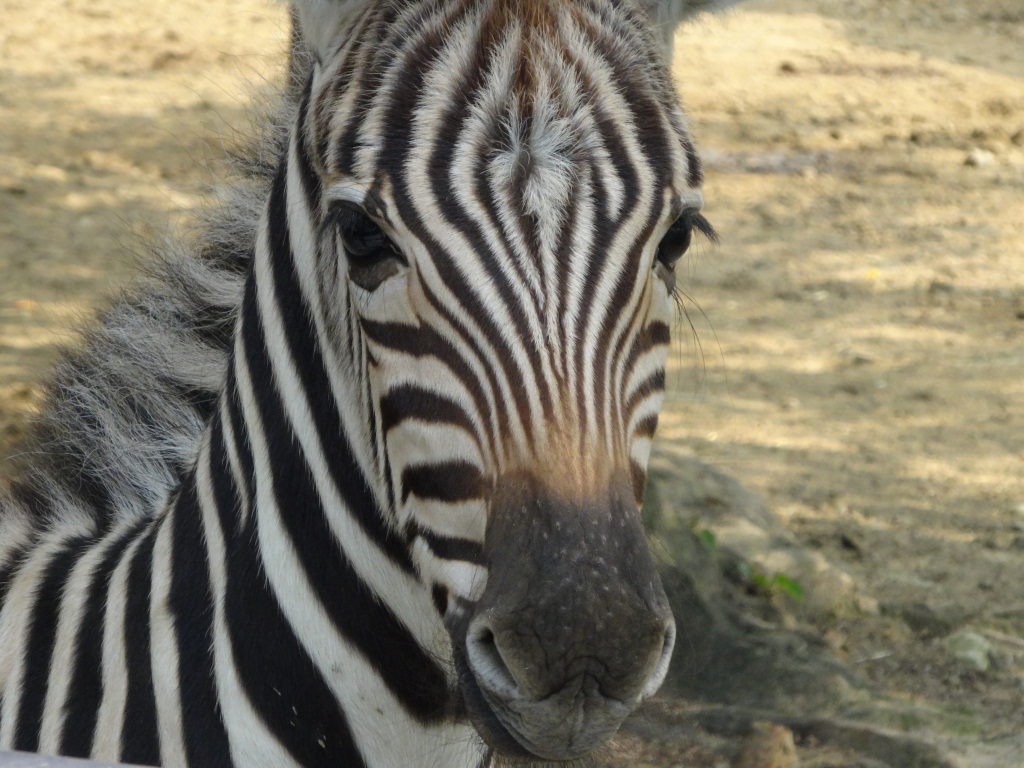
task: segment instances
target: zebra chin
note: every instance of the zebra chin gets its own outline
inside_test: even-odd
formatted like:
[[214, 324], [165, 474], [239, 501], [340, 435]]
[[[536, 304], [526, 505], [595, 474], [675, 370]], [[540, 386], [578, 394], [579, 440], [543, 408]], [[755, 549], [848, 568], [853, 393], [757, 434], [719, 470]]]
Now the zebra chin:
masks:
[[486, 545], [489, 567], [488, 585], [477, 603], [461, 601], [447, 615], [460, 689], [469, 719], [485, 741], [500, 755], [546, 761], [574, 760], [596, 750], [613, 736], [627, 716], [659, 687], [667, 671], [675, 641], [675, 624], [649, 552], [629, 483], [624, 476], [613, 479], [606, 492], [585, 502], [566, 500], [546, 491], [538, 481], [523, 477], [501, 483], [492, 502]]
[[[512, 696], [502, 700], [484, 689], [470, 662], [464, 646], [456, 643], [454, 661], [466, 714], [474, 727], [489, 747], [502, 756], [547, 761], [570, 761], [583, 757], [599, 748], [612, 738], [628, 715], [632, 713], [643, 697], [628, 703], [605, 697], [594, 680], [590, 679], [579, 685], [570, 685], [557, 694], [538, 700], [533, 700]], [[666, 651], [664, 667], [651, 692], [657, 689], [667, 668], [671, 652], [671, 646]]]

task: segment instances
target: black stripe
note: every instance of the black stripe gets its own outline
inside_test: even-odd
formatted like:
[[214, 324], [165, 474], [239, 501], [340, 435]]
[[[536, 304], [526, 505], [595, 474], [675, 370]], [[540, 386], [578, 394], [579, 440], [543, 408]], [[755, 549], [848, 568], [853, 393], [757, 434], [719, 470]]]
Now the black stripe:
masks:
[[[269, 206], [271, 259], [276, 302], [291, 355], [292, 368], [299, 377], [314, 420], [320, 445], [335, 484], [360, 527], [393, 562], [411, 574], [414, 569], [404, 541], [388, 526], [353, 453], [342, 424], [338, 405], [334, 399], [330, 378], [318, 345], [317, 331], [302, 300], [302, 291], [293, 266], [287, 216], [288, 204], [286, 190], [287, 168], [283, 165], [273, 186]], [[259, 330], [258, 303], [254, 295], [245, 305], [247, 329]], [[258, 388], [271, 381], [271, 369], [268, 362], [262, 370], [253, 369], [254, 386]], [[288, 429], [278, 433], [265, 425], [271, 443], [287, 435]], [[246, 291], [255, 291], [254, 278], [251, 287]]]
[[[259, 406], [267, 440], [274, 492], [285, 526], [297, 552], [302, 553], [302, 563], [308, 579], [338, 630], [356, 645], [381, 676], [384, 682], [412, 714], [425, 721], [433, 721], [443, 716], [447, 695], [445, 674], [434, 659], [423, 650], [400, 621], [370, 588], [361, 580], [336, 542], [309, 468], [295, 447], [296, 443], [277, 393], [267, 389], [260, 393]], [[274, 379], [259, 327], [247, 326], [245, 330], [246, 359], [253, 380], [270, 382]], [[276, 617], [278, 609], [272, 595], [260, 596], [262, 606]], [[305, 664], [303, 651], [289, 650], [294, 664]], [[343, 442], [343, 436], [339, 433], [335, 442]], [[245, 567], [259, 568], [255, 563]]]
[[[363, 333], [375, 344], [415, 357], [431, 357], [446, 366], [468, 391], [474, 402], [478, 413], [483, 417], [496, 414], [500, 428], [505, 434], [508, 430], [508, 413], [502, 408], [493, 409], [489, 406], [487, 396], [480, 381], [468, 364], [446, 338], [427, 325], [421, 328], [395, 323], [379, 323], [374, 321], [364, 320], [361, 324]], [[491, 452], [498, 453], [493, 433], [486, 423], [485, 428]], [[437, 300], [424, 284], [425, 297], [434, 305]], [[485, 368], [493, 386], [498, 386], [492, 372], [485, 364]]]
[[21, 700], [17, 718], [13, 746], [17, 751], [38, 752], [43, 711], [48, 689], [49, 675], [61, 605], [61, 597], [71, 570], [95, 539], [88, 537], [75, 537], [54, 554], [46, 567], [29, 618], [28, 641], [25, 647], [25, 665], [22, 679]]
[[236, 671], [252, 706], [275, 737], [299, 763], [309, 768], [345, 766], [362, 767], [364, 763], [355, 744], [344, 712], [295, 635], [268, 584], [265, 569], [258, 553], [257, 515], [249, 516], [241, 529], [233, 536], [235, 492], [224, 452], [223, 433], [215, 425], [211, 435], [213, 497], [222, 531], [226, 536], [226, 577], [225, 612]]
[[153, 687], [150, 633], [150, 612], [153, 550], [155, 539], [155, 528], [149, 528], [137, 549], [129, 567], [124, 624], [127, 674], [127, 694], [121, 738], [121, 761], [138, 765], [158, 765], [161, 757], [156, 709], [155, 692]]
[[[455, 86], [458, 93], [466, 93], [466, 97], [454, 100], [451, 107], [438, 121], [442, 127], [435, 138], [428, 166], [434, 199], [445, 202], [443, 215], [447, 225], [461, 233], [479, 259], [488, 267], [487, 276], [500, 297], [515, 329], [514, 337], [526, 341], [531, 336], [528, 321], [508, 275], [496, 265], [480, 226], [460, 203], [451, 186], [451, 169], [455, 162], [460, 130], [470, 117], [478, 93], [487, 84], [496, 55], [484, 41], [479, 41], [491, 58], [486, 69], [473, 68], [463, 71], [462, 81]], [[493, 320], [493, 308], [486, 307], [476, 290], [464, 277], [449, 249], [431, 249], [436, 267], [446, 283], [498, 349], [498, 358], [511, 365], [512, 355], [501, 328]], [[522, 388], [511, 386], [529, 444], [533, 446], [532, 421], [529, 416], [527, 399], [518, 397]], [[554, 417], [548, 384], [542, 375], [537, 375], [536, 382], [546, 421], [550, 423]], [[521, 285], [528, 286], [525, 275], [514, 257], [514, 252], [506, 240], [505, 245]], [[490, 160], [488, 153], [480, 153], [476, 166], [478, 187], [487, 176], [482, 165]], [[418, 192], [410, 190], [404, 172], [396, 189], [396, 196], [403, 192], [414, 199]], [[498, 204], [488, 190], [482, 198], [490, 203], [483, 208], [491, 212], [497, 209]], [[504, 228], [490, 215], [491, 220], [504, 239]], [[528, 60], [524, 57], [520, 63], [524, 65]]]
[[[225, 391], [228, 419], [234, 439], [234, 446], [240, 467], [240, 473], [250, 505], [255, 505], [255, 471], [248, 429], [241, 411], [241, 405], [235, 377], [232, 373], [228, 378]], [[234, 530], [234, 526], [224, 529], [228, 531]], [[241, 497], [238, 498], [239, 508], [241, 503]], [[249, 512], [251, 510], [242, 510], [237, 511]]]
[[[568, 206], [564, 214], [564, 222], [554, 249], [555, 253], [563, 255], [558, 265], [556, 287], [550, 300], [555, 304], [557, 314], [562, 317], [567, 317], [569, 310], [568, 301], [570, 297], [569, 284], [573, 259], [569, 258], [574, 238], [579, 227], [581, 189], [584, 185], [582, 171], [571, 176], [568, 194]], [[566, 367], [570, 336], [575, 334], [574, 328], [567, 322], [562, 324], [559, 330], [562, 353], [560, 364], [553, 365], [558, 391], [568, 393], [568, 379]]]
[[183, 737], [188, 764], [208, 768], [226, 768], [232, 765], [226, 731], [220, 714], [215, 682], [213, 648], [213, 597], [207, 561], [207, 550], [202, 531], [202, 513], [197, 493], [194, 470], [186, 480], [174, 505], [169, 520], [166, 516], [160, 524], [172, 526], [171, 561], [172, 572], [168, 605], [173, 621], [179, 660], [178, 678], [182, 707]]
[[[491, 391], [498, 402], [492, 409], [482, 383], [459, 351], [446, 337], [429, 326], [417, 327], [363, 321], [362, 327], [369, 337], [378, 343], [388, 346], [415, 357], [432, 356], [449, 369], [470, 393], [480, 416], [490, 415], [497, 419], [498, 434], [504, 436], [510, 433], [509, 409], [502, 407], [500, 400], [500, 388], [494, 366], [485, 359], [477, 341], [467, 330], [452, 308], [444, 304], [426, 283], [421, 283], [420, 288], [432, 309], [444, 319], [470, 349], [483, 370]], [[492, 454], [496, 455], [500, 453], [497, 443], [498, 438], [487, 422], [485, 428], [489, 446]], [[390, 336], [390, 329], [395, 329], [395, 336]]]
[[[616, 420], [621, 423], [623, 416], [615, 410], [620, 407], [622, 393], [612, 380], [615, 369], [614, 363], [621, 359], [631, 331], [640, 322], [639, 313], [641, 306], [639, 302], [630, 307], [633, 313], [629, 322], [616, 332], [616, 327], [624, 315], [630, 298], [638, 282], [649, 279], [648, 275], [627, 269], [619, 272], [607, 304], [598, 335], [603, 342], [597, 346], [593, 366], [595, 371], [600, 373], [602, 377], [593, 391], [594, 408], [600, 424], [607, 406], [612, 418], [612, 429], [615, 429]], [[628, 261], [640, 268], [643, 247], [648, 241], [660, 217], [660, 212], [655, 208], [649, 214], [641, 232], [633, 242], [628, 252]]]
[[435, 392], [410, 384], [406, 384], [391, 389], [381, 400], [381, 430], [385, 435], [392, 429], [407, 420], [413, 419], [432, 424], [446, 424], [458, 427], [475, 438], [475, 427], [471, 418], [457, 402]]
[[[608, 357], [607, 374], [604, 384], [610, 391], [611, 424], [625, 424], [629, 417], [623, 408], [627, 385], [630, 377], [631, 370], [625, 363], [631, 352], [635, 351], [637, 339], [646, 335], [644, 327], [644, 315], [645, 297], [650, 298], [649, 287], [641, 286], [644, 293], [641, 297], [629, 322], [618, 335], [614, 350]], [[629, 437], [622, 429], [621, 434], [624, 446]], [[645, 281], [642, 276], [639, 281]]]
[[639, 358], [650, 350], [660, 346], [667, 346], [670, 342], [670, 330], [668, 325], [658, 320], [650, 323], [639, 333], [634, 338], [633, 343], [623, 365], [623, 370], [629, 372], [634, 369]]
[[663, 391], [665, 387], [666, 374], [664, 368], [659, 368], [652, 373], [645, 379], [637, 385], [633, 392], [629, 394], [624, 410], [623, 418], [628, 419], [641, 400], [645, 398], [654, 392]]
[[[231, 469], [227, 448], [227, 434], [222, 423], [219, 419], [211, 424], [210, 435], [210, 470], [213, 498], [220, 526], [221, 534], [227, 542], [234, 534], [241, 522], [236, 515], [240, 502], [240, 492]], [[233, 372], [230, 377], [229, 392], [237, 396]], [[248, 488], [251, 499], [255, 494], [255, 488]], [[234, 432], [237, 440], [238, 431]]]
[[[660, 348], [663, 332], [667, 338], [668, 330], [664, 323], [657, 321], [644, 325], [644, 313], [637, 312], [628, 328], [624, 330], [615, 349], [614, 356], [610, 365], [610, 375], [608, 386], [612, 386], [612, 376], [617, 377], [617, 385], [613, 388], [612, 418], [621, 422], [627, 422], [630, 418], [638, 396], [639, 385], [632, 390], [626, 390], [638, 360], [643, 354], [652, 349]], [[660, 389], [664, 389], [664, 381], [659, 385], [653, 385]], [[628, 439], [628, 435], [623, 435], [624, 439]], [[647, 297], [651, 298], [648, 290]]]
[[126, 549], [144, 524], [140, 523], [125, 532], [109, 545], [103, 557], [90, 576], [88, 595], [75, 643], [76, 653], [65, 708], [65, 724], [61, 735], [60, 754], [72, 757], [87, 758], [91, 755], [102, 692], [102, 663], [106, 608], [111, 578]]
[[658, 414], [652, 414], [642, 419], [637, 423], [634, 431], [634, 435], [648, 438], [652, 438], [656, 431], [659, 419]]
[[[622, 392], [621, 387], [625, 385], [625, 379], [615, 382], [611, 379], [615, 373], [614, 362], [620, 359], [628, 339], [629, 329], [635, 326], [640, 308], [639, 303], [629, 307], [633, 313], [630, 322], [617, 332], [615, 327], [621, 320], [636, 282], [647, 278], [624, 270], [619, 275], [608, 304], [607, 311], [601, 324], [599, 336], [603, 341], [597, 348], [593, 363], [595, 371], [600, 375], [594, 393], [595, 409], [600, 423], [606, 408], [612, 413], [611, 429], [618, 430], [620, 437], [624, 427], [622, 414], [613, 411], [621, 402]], [[639, 254], [644, 238], [638, 242], [635, 253]], [[649, 222], [653, 226], [654, 220], [653, 216]]]
[[434, 554], [442, 559], [464, 561], [484, 566], [486, 562], [482, 546], [476, 542], [465, 539], [447, 537], [430, 530], [422, 526], [416, 526], [415, 530], [417, 535], [424, 540]]
[[482, 499], [488, 490], [488, 486], [476, 465], [461, 460], [441, 463], [408, 466], [403, 469], [401, 480], [403, 504], [411, 494], [423, 500], [435, 500], [447, 503], [455, 503]]
[[[384, 120], [383, 145], [380, 154], [382, 164], [381, 175], [393, 180], [395, 204], [403, 221], [421, 240], [431, 254], [438, 255], [444, 251], [443, 245], [427, 234], [413, 203], [418, 191], [410, 187], [404, 165], [409, 153], [409, 147], [415, 136], [413, 130], [416, 106], [428, 91], [424, 86], [425, 75], [434, 66], [444, 47], [429, 36], [421, 36], [402, 59], [403, 70], [396, 75], [399, 85], [388, 97], [392, 106]], [[506, 360], [511, 358], [486, 310], [475, 300], [471, 300], [471, 293], [453, 265], [438, 264], [439, 270], [445, 271], [444, 280], [462, 299], [476, 305], [470, 312], [492, 337], [495, 344], [502, 346]], [[492, 365], [486, 362], [477, 341], [441, 302], [431, 301], [434, 308], [443, 307], [440, 312], [484, 364], [493, 392], [500, 392]], [[528, 401], [523, 396], [522, 388], [510, 384], [519, 414], [528, 416]], [[455, 10], [446, 22], [451, 29], [473, 4], [466, 3]], [[508, 416], [503, 409], [498, 409], [499, 426], [503, 435], [508, 433]], [[530, 418], [523, 418], [527, 436], [531, 441]], [[487, 407], [480, 407], [480, 413], [487, 413]]]
[[[414, 206], [413, 201], [419, 193], [404, 176], [396, 180], [396, 203], [406, 224], [413, 229], [432, 255], [434, 265], [444, 283], [460, 304], [459, 309], [472, 319], [486, 336], [502, 369], [529, 447], [536, 445], [527, 390], [518, 385], [523, 374], [514, 368], [514, 355], [509, 343], [493, 316], [494, 309], [488, 306], [479, 295], [477, 286], [472, 285], [465, 277], [454, 255], [429, 233]], [[447, 224], [462, 232], [480, 258], [486, 261], [494, 261], [477, 229], [455, 205], [451, 188], [436, 181], [433, 191], [438, 200], [447, 200], [445, 215]], [[515, 336], [525, 342], [529, 341], [529, 331], [521, 309], [504, 273], [492, 264], [486, 275], [496, 288], [516, 330]], [[541, 400], [550, 407], [550, 398], [543, 376], [536, 376], [535, 380], [543, 393]], [[459, 323], [454, 326], [469, 340], [470, 335], [464, 331], [464, 323]], [[478, 349], [476, 341], [471, 344]]]

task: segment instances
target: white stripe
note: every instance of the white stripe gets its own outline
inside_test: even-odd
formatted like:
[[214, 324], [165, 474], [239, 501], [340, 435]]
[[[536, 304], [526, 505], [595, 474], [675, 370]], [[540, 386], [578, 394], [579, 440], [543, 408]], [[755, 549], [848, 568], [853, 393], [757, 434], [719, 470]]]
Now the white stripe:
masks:
[[221, 396], [219, 411], [231, 474], [239, 496], [240, 510], [231, 510], [238, 513], [238, 526], [244, 526], [247, 521], [251, 505], [248, 487], [251, 478], [244, 477], [243, 471], [237, 448], [237, 438], [229, 416], [226, 396]]
[[132, 559], [144, 537], [138, 536], [123, 552], [111, 578], [104, 619], [102, 671], [103, 693], [96, 724], [95, 737], [91, 757], [98, 760], [119, 761], [121, 754], [121, 738], [127, 698], [127, 668], [125, 634], [125, 611], [127, 599], [128, 575]]
[[169, 604], [173, 567], [173, 532], [175, 509], [170, 507], [159, 522], [155, 537], [152, 564], [152, 595], [150, 605], [150, 652], [162, 765], [178, 767], [187, 765], [185, 750], [181, 708], [182, 704], [179, 686], [179, 671], [180, 661], [173, 616]]
[[436, 556], [424, 540], [418, 538], [413, 545], [413, 557], [422, 571], [431, 573], [453, 595], [474, 603], [482, 597], [488, 578], [488, 571], [485, 567], [465, 561], [457, 560], [450, 560]]
[[0, 748], [12, 747], [16, 732], [18, 715], [21, 703], [25, 658], [32, 622], [30, 618], [39, 607], [37, 601], [39, 588], [54, 558], [60, 555], [71, 540], [89, 535], [89, 531], [78, 525], [72, 525], [70, 530], [61, 530], [42, 539], [19, 569], [0, 612], [0, 691], [2, 698], [0, 705]]
[[87, 603], [91, 594], [105, 587], [95, 572], [112, 544], [135, 524], [128, 524], [117, 527], [100, 541], [92, 545], [75, 566], [69, 575], [63, 594], [48, 682], [46, 699], [42, 720], [39, 751], [44, 754], [58, 754], [60, 747], [66, 713], [67, 694], [79, 654], [78, 636]]
[[[225, 596], [227, 591], [226, 558], [224, 535], [219, 522], [210, 473], [210, 451], [208, 437], [203, 444], [197, 464], [197, 489], [206, 539], [212, 592], [216, 597], [214, 601], [213, 642], [215, 672], [218, 698], [229, 741], [232, 759], [235, 765], [253, 768], [264, 765], [284, 768], [299, 767], [290, 754], [270, 731], [250, 703], [248, 694], [239, 680], [233, 656], [231, 637], [225, 614]], [[258, 472], [271, 472], [262, 440], [253, 439], [253, 453], [259, 455]], [[251, 428], [250, 438], [260, 430]], [[241, 346], [240, 341], [236, 346], [236, 354]]]
[[[423, 585], [390, 561], [353, 518], [332, 478], [305, 393], [294, 367], [284, 335], [269, 266], [263, 263], [269, 250], [265, 231], [258, 246], [258, 262], [261, 266], [257, 279], [259, 308], [262, 315], [267, 349], [274, 372], [274, 380], [263, 385], [276, 384], [278, 402], [285, 408], [297, 443], [308, 464], [329, 525], [335, 536], [336, 546], [344, 552], [356, 573], [378, 595], [388, 596], [390, 607], [422, 646], [430, 648], [441, 629], [434, 611], [425, 609], [432, 603]], [[255, 399], [253, 385], [247, 373], [239, 377], [239, 388], [245, 390], [246, 419], [253, 430]], [[265, 476], [261, 467], [256, 468], [256, 478], [271, 478], [268, 462]], [[257, 507], [262, 503], [262, 490], [258, 488]], [[255, 441], [255, 435], [251, 431], [250, 440]]]
[[[301, 562], [281, 521], [282, 510], [277, 507], [266, 438], [258, 424], [250, 424], [249, 432], [257, 475], [256, 493], [259, 547], [268, 582], [286, 619], [293, 628], [296, 636], [343, 707], [358, 747], [369, 765], [418, 767], [433, 764], [440, 766], [475, 765], [480, 759], [478, 743], [467, 725], [455, 729], [464, 732], [461, 737], [452, 733], [450, 724], [439, 728], [424, 727], [411, 718], [386, 687], [375, 669], [363, 657], [361, 651], [342, 636], [324, 610], [307, 579]], [[424, 589], [418, 583], [405, 585], [410, 593], [416, 594], [419, 611], [434, 615]], [[448, 639], [443, 629], [435, 623], [430, 651], [450, 658], [450, 648], [438, 647], [437, 641]], [[252, 384], [246, 371], [239, 370], [239, 389], [249, 394]], [[258, 765], [257, 756], [247, 756], [248, 763], [236, 758], [238, 764]], [[240, 691], [225, 691], [223, 695], [245, 700]], [[392, 591], [383, 593], [393, 600], [402, 594]], [[223, 547], [211, 534], [211, 547]], [[425, 762], [424, 754], [437, 756]], [[217, 648], [223, 645], [218, 631]], [[232, 666], [218, 663], [218, 670]]]

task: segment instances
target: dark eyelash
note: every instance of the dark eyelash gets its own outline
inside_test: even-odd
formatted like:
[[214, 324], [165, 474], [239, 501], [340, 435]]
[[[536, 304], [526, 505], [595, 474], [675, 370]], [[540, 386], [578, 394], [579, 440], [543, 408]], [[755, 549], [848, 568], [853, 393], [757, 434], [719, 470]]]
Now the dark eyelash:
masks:
[[698, 212], [693, 212], [689, 218], [692, 229], [704, 236], [710, 243], [716, 246], [720, 244], [720, 239], [718, 233], [712, 225], [703, 215]]

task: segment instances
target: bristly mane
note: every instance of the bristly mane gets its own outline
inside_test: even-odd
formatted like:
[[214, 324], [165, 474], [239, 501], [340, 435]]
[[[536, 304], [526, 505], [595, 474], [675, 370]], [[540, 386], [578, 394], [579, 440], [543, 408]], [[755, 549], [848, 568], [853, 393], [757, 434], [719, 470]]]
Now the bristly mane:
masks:
[[254, 116], [254, 137], [228, 158], [229, 178], [215, 190], [214, 201], [200, 214], [190, 236], [147, 248], [155, 257], [144, 268], [144, 276], [102, 311], [93, 327], [85, 331], [76, 345], [64, 350], [44, 387], [43, 404], [16, 452], [14, 478], [9, 489], [0, 488], [0, 560], [57, 521], [76, 524], [84, 534], [104, 530], [116, 522], [156, 515], [191, 463], [223, 383], [237, 309], [252, 256], [258, 221], [282, 154], [310, 64], [304, 45], [293, 31], [287, 83], [275, 103]]

